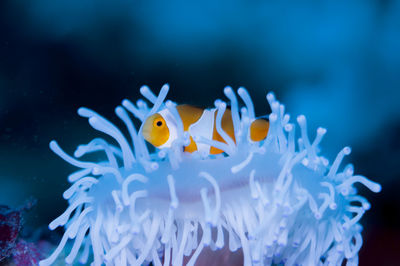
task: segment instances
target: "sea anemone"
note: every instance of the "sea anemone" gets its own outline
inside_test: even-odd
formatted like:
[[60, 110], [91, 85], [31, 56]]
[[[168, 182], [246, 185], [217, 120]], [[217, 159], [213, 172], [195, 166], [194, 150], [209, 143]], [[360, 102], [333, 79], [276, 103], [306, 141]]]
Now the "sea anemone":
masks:
[[[244, 104], [242, 109], [231, 87], [225, 87], [224, 92], [230, 102], [235, 138], [234, 142], [221, 128], [221, 118], [227, 107], [226, 103], [220, 100], [214, 101], [217, 109], [216, 127], [225, 142], [218, 142], [208, 139], [195, 139], [223, 150], [224, 154], [210, 155], [183, 152], [183, 147], [189, 144], [189, 135], [184, 130], [174, 102], [164, 101], [170, 86], [164, 85], [156, 97], [146, 85], [140, 89], [141, 93], [153, 106], [149, 108], [145, 100], [139, 100], [135, 105], [126, 99], [114, 111], [125, 124], [130, 135], [131, 143], [115, 125], [88, 108], [79, 108], [78, 115], [88, 118], [92, 127], [114, 138], [119, 147], [98, 138], [78, 147], [73, 157], [66, 154], [54, 140], [50, 144], [50, 148], [67, 162], [81, 169], [71, 174], [67, 180], [73, 184], [63, 194], [70, 204], [64, 213], [50, 223], [49, 229], [65, 226], [65, 232], [59, 244], [50, 257], [40, 262], [41, 266], [52, 264], [66, 245], [67, 239], [73, 239], [73, 245], [65, 261], [70, 265], [77, 257], [82, 264], [93, 258], [93, 265], [139, 265], [151, 263], [155, 265], [182, 265], [187, 255], [187, 265], [193, 265], [205, 246], [209, 246], [213, 250], [228, 246], [231, 252], [242, 249], [244, 265], [268, 265], [275, 264], [296, 265], [340, 265], [345, 261], [350, 265], [358, 265], [358, 252], [362, 244], [360, 219], [371, 206], [365, 198], [357, 194], [356, 183], [360, 183], [374, 192], [379, 192], [382, 187], [363, 176], [354, 174], [353, 165], [340, 167], [343, 157], [351, 152], [349, 147], [343, 148], [332, 163], [319, 154], [319, 145], [327, 130], [318, 127], [315, 139], [310, 140], [307, 131], [306, 118], [302, 115], [296, 118], [300, 130], [300, 137], [296, 137], [295, 126], [285, 112], [285, 107], [276, 100], [274, 94], [269, 93], [266, 98], [272, 110], [268, 117], [270, 125], [266, 139], [258, 142], [251, 141], [249, 135], [249, 124], [256, 119], [252, 101], [245, 88], [239, 88], [238, 93]], [[169, 148], [150, 152], [144, 141], [141, 128], [136, 132], [130, 113], [142, 122], [148, 117], [163, 108], [168, 108], [178, 122], [178, 137]], [[82, 155], [101, 152], [108, 160], [96, 162], [83, 161], [79, 159]]]

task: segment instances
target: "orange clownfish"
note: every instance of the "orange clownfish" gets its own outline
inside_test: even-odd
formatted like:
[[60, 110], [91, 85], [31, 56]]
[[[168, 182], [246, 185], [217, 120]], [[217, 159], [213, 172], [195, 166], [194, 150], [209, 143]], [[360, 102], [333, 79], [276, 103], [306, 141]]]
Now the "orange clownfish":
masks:
[[[190, 144], [183, 149], [187, 152], [201, 151], [210, 154], [221, 154], [223, 151], [215, 147], [210, 147], [209, 145], [201, 143], [196, 143], [193, 138], [197, 136], [225, 143], [224, 139], [220, 135], [217, 131], [215, 123], [216, 123], [217, 108], [209, 109], [205, 109], [185, 104], [176, 106], [176, 108], [183, 124], [183, 130], [189, 132], [190, 138]], [[174, 117], [167, 108], [166, 108], [147, 118], [143, 126], [142, 134], [145, 139], [154, 146], [158, 148], [164, 148], [171, 147], [173, 141], [177, 139], [178, 133], [177, 125]], [[256, 142], [265, 139], [268, 133], [269, 127], [269, 122], [264, 119], [260, 118], [254, 120], [250, 126], [250, 136], [251, 140]], [[235, 141], [234, 130], [230, 109], [226, 109], [222, 117], [221, 124], [222, 130], [226, 132], [233, 141]]]

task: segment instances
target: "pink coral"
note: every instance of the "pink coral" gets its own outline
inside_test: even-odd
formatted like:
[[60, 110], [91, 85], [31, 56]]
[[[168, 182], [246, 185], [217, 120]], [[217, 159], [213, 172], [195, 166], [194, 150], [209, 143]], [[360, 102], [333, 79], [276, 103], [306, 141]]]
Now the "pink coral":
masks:
[[0, 261], [10, 256], [15, 248], [17, 242], [17, 238], [21, 227], [21, 212], [17, 210], [13, 210], [8, 207], [4, 205], [0, 205]]
[[43, 257], [41, 254], [40, 250], [37, 248], [35, 244], [27, 242], [24, 240], [20, 240], [16, 245], [16, 246], [13, 253], [13, 260], [16, 265], [37, 265], [39, 262]]
[[19, 237], [19, 234], [22, 228], [22, 215], [23, 211], [30, 210], [35, 203], [35, 200], [31, 199], [21, 207], [16, 209], [12, 209], [9, 207], [4, 205], [0, 205], [0, 262], [8, 259], [16, 265], [37, 265], [42, 258], [43, 260], [46, 249], [45, 241], [40, 241], [37, 243], [30, 243]]

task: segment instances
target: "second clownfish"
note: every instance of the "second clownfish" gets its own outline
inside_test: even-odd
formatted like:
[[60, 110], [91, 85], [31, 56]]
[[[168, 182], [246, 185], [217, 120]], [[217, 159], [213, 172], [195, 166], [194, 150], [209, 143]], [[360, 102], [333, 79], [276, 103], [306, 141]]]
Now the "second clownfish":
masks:
[[[216, 121], [217, 109], [204, 109], [185, 104], [176, 106], [178, 112], [183, 124], [183, 130], [189, 132], [190, 138], [190, 144], [184, 148], [184, 152], [189, 152], [200, 151], [207, 154], [219, 154], [223, 152], [222, 150], [202, 143], [196, 143], [193, 138], [197, 136], [225, 143], [224, 139], [218, 133], [215, 125]], [[142, 134], [147, 141], [157, 148], [164, 148], [171, 147], [173, 141], [177, 139], [178, 133], [177, 124], [174, 117], [167, 108], [166, 108], [147, 118], [143, 126]], [[259, 118], [251, 122], [250, 129], [250, 139], [255, 142], [260, 141], [265, 139], [268, 133], [269, 127], [269, 123], [266, 119]], [[222, 117], [221, 124], [222, 130], [227, 133], [232, 140], [235, 141], [233, 122], [230, 109], [226, 109]]]

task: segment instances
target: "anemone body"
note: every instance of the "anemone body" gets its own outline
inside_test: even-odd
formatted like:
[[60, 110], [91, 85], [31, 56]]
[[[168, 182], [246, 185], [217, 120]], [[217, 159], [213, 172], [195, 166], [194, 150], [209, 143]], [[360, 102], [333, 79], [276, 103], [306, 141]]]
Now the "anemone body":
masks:
[[[86, 108], [80, 108], [78, 114], [88, 118], [92, 127], [114, 138], [118, 146], [107, 143], [104, 139], [95, 139], [88, 144], [79, 146], [73, 157], [64, 153], [55, 141], [50, 142], [51, 149], [69, 163], [81, 169], [67, 177], [72, 186], [63, 195], [70, 205], [63, 214], [50, 223], [50, 230], [64, 225], [65, 232], [59, 245], [50, 257], [40, 262], [40, 265], [50, 265], [55, 261], [69, 239], [74, 243], [65, 261], [70, 264], [77, 260], [84, 264], [93, 257], [93, 265], [139, 265], [151, 263], [155, 265], [182, 265], [187, 255], [187, 265], [194, 265], [203, 248], [207, 246], [214, 250], [227, 246], [232, 253], [242, 248], [244, 265], [341, 265], [344, 260], [349, 265], [358, 265], [358, 252], [362, 244], [360, 217], [371, 207], [366, 199], [358, 195], [354, 183], [361, 183], [374, 192], [380, 192], [380, 185], [354, 173], [352, 164], [341, 169], [340, 164], [344, 156], [350, 154], [350, 148], [346, 147], [341, 150], [331, 165], [326, 158], [319, 155], [319, 144], [326, 130], [322, 128], [318, 129], [314, 140], [309, 140], [305, 116], [299, 116], [296, 121], [300, 129], [299, 138], [295, 133], [296, 126], [284, 112], [284, 106], [277, 101], [272, 93], [266, 96], [273, 112], [269, 115], [270, 127], [267, 138], [260, 142], [252, 142], [249, 137], [249, 125], [255, 118], [252, 102], [246, 90], [240, 87], [238, 93], [244, 103], [244, 107], [240, 108], [237, 98], [230, 87], [225, 88], [224, 93], [230, 101], [236, 144], [219, 126], [227, 104], [218, 99], [215, 103], [218, 110], [216, 121], [217, 131], [224, 138], [225, 143], [202, 139], [195, 140], [224, 150], [224, 155], [191, 154], [183, 152], [183, 147], [189, 143], [189, 135], [183, 131], [182, 123], [172, 101], [164, 101], [169, 88], [165, 84], [157, 97], [145, 86], [141, 88], [141, 94], [154, 105], [150, 109], [144, 100], [139, 100], [136, 105], [125, 99], [116, 110], [117, 116], [121, 118], [127, 127], [130, 135], [130, 141], [111, 123], [96, 113]], [[131, 114], [141, 121], [163, 108], [168, 108], [178, 121], [178, 138], [170, 148], [149, 152], [141, 134], [141, 127], [137, 133], [131, 118]], [[87, 162], [79, 159], [82, 155], [96, 152], [106, 153], [107, 161]]]

